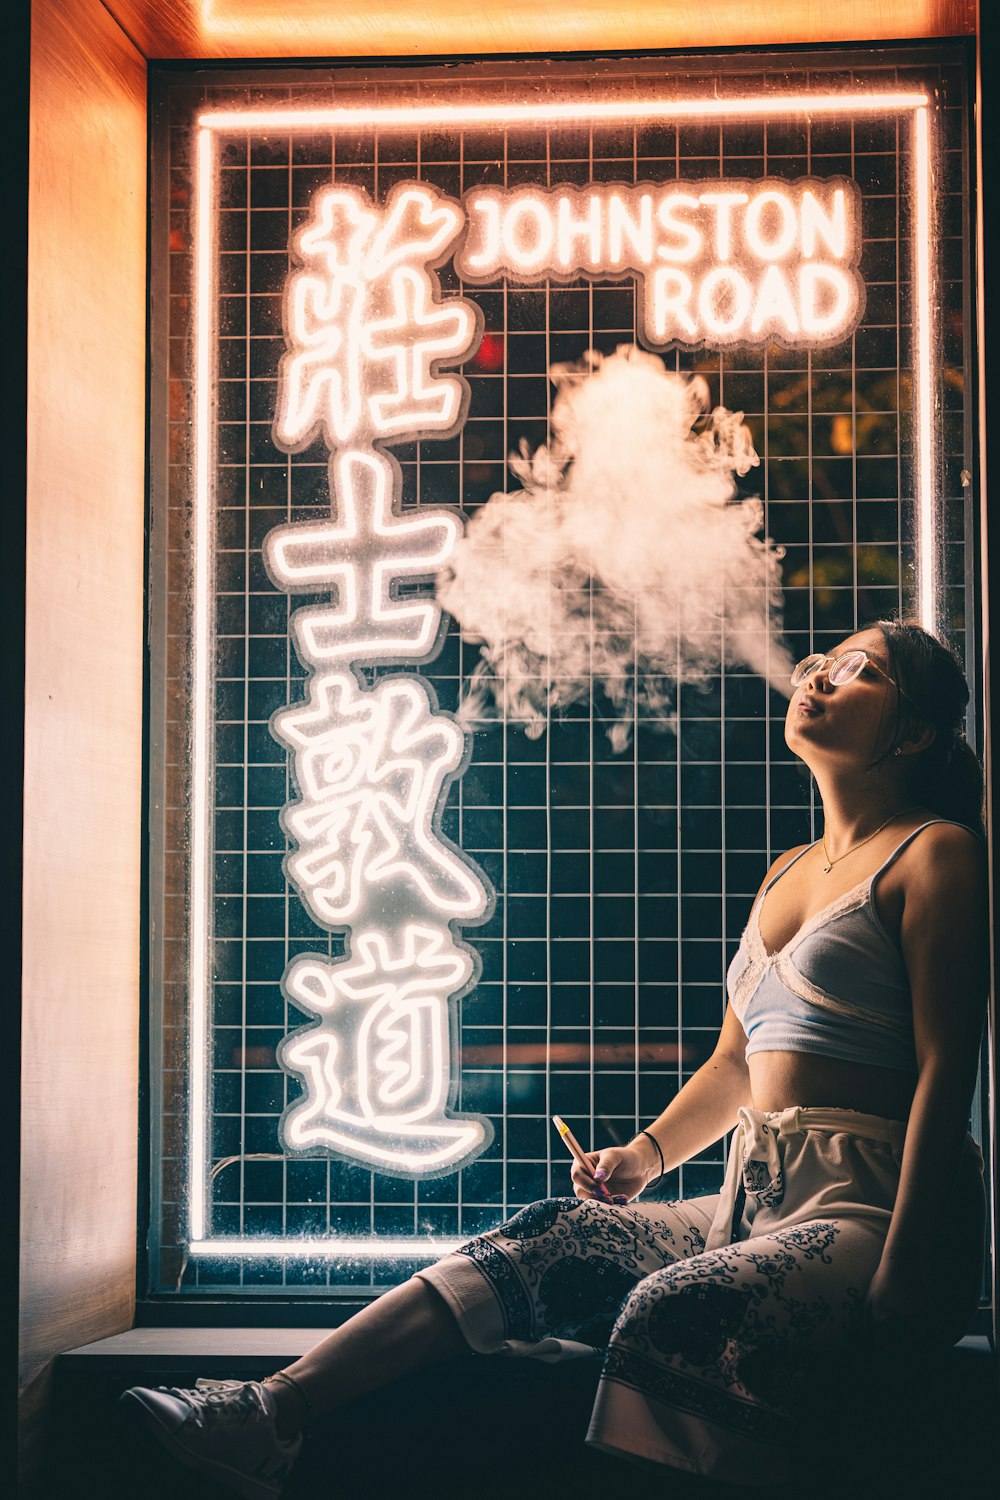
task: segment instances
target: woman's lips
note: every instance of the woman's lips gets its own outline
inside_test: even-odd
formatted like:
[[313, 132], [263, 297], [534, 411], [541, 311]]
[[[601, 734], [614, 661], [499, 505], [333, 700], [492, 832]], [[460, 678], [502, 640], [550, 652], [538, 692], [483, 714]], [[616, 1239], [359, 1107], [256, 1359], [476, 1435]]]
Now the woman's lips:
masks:
[[821, 716], [824, 712], [823, 707], [817, 704], [803, 701], [797, 705], [797, 710], [800, 715], [807, 716]]

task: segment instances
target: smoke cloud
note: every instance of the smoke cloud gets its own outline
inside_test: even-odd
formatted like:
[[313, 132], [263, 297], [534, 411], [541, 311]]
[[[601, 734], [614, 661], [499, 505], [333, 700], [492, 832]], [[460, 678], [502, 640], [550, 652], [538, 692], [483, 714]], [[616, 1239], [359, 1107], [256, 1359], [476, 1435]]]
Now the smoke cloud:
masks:
[[659, 358], [628, 345], [608, 357], [591, 351], [579, 365], [554, 366], [549, 374], [558, 391], [551, 415], [551, 441], [531, 454], [525, 441], [509, 463], [523, 488], [495, 496], [474, 515], [437, 589], [440, 602], [459, 621], [466, 639], [481, 642], [481, 659], [465, 688], [460, 714], [467, 721], [498, 715], [523, 722], [527, 735], [538, 737], [551, 716], [594, 695], [616, 749], [629, 745], [637, 718], [673, 727], [678, 685], [705, 681], [725, 664], [742, 664], [784, 691], [791, 662], [780, 642], [780, 548], [759, 535], [764, 512], [758, 499], [737, 501], [735, 479], [760, 463], [741, 413], [709, 408], [706, 381], [669, 373]]

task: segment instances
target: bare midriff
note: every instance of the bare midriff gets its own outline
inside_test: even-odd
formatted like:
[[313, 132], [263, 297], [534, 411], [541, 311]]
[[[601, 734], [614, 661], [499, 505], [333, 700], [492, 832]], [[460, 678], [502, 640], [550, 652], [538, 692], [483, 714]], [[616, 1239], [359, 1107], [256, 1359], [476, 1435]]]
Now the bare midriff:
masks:
[[792, 1106], [846, 1109], [896, 1120], [905, 1120], [908, 1116], [915, 1086], [915, 1075], [895, 1069], [854, 1063], [812, 1054], [780, 1052], [757, 1052], [747, 1059], [754, 1107], [765, 1112], [776, 1112]]

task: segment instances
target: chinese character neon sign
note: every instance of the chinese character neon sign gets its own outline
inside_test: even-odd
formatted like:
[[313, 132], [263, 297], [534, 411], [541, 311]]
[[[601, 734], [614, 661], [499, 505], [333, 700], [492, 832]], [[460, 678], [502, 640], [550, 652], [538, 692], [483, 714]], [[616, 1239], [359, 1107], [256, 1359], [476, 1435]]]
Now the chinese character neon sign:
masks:
[[432, 273], [462, 225], [459, 207], [418, 185], [403, 185], [378, 210], [359, 189], [322, 190], [294, 247], [302, 266], [288, 278], [285, 307], [287, 352], [281, 363], [274, 441], [291, 452], [321, 435], [335, 453], [329, 466], [333, 521], [295, 523], [274, 529], [264, 541], [265, 564], [275, 585], [288, 592], [332, 592], [331, 602], [297, 609], [291, 622], [299, 658], [310, 671], [308, 704], [281, 709], [272, 719], [272, 732], [290, 751], [298, 796], [284, 808], [281, 821], [293, 846], [285, 870], [317, 926], [347, 933], [347, 954], [336, 961], [317, 953], [295, 959], [282, 980], [286, 996], [315, 1020], [281, 1045], [278, 1059], [305, 1089], [284, 1114], [280, 1135], [288, 1152], [329, 1151], [380, 1170], [415, 1176], [456, 1170], [490, 1143], [493, 1129], [479, 1116], [451, 1114], [450, 1006], [468, 987], [476, 971], [473, 955], [456, 937], [451, 924], [482, 919], [491, 896], [477, 870], [442, 836], [437, 822], [446, 792], [465, 757], [465, 736], [453, 720], [440, 713], [426, 685], [414, 677], [389, 676], [370, 688], [346, 669], [428, 662], [440, 639], [442, 610], [433, 599], [399, 599], [394, 585], [431, 576], [448, 559], [461, 529], [457, 515], [434, 509], [404, 518], [394, 512], [401, 488], [398, 467], [372, 443], [454, 431], [468, 403], [465, 382], [437, 368], [471, 354], [483, 328], [475, 308], [461, 298], [442, 300]]
[[430, 272], [439, 263], [464, 223], [459, 207], [416, 184], [399, 186], [377, 212], [361, 189], [328, 188], [316, 197], [313, 217], [296, 238], [295, 251], [303, 267], [290, 277], [286, 293], [286, 333], [289, 350], [281, 362], [278, 410], [274, 426], [275, 442], [292, 453], [321, 433], [331, 448], [358, 442], [450, 434], [460, 423], [467, 403], [467, 387], [462, 379], [434, 373], [436, 361], [458, 362], [474, 349], [482, 326], [475, 305], [455, 297], [442, 304]]
[[[513, 280], [628, 275], [644, 282], [642, 339], [654, 348], [740, 342], [833, 343], [860, 317], [863, 291], [857, 269], [858, 213], [851, 183], [818, 180], [721, 181], [475, 191], [462, 206], [414, 183], [377, 206], [353, 189], [324, 190], [297, 241], [274, 435], [287, 452], [321, 437], [331, 449], [331, 520], [272, 532], [265, 553], [272, 579], [283, 591], [331, 597], [295, 612], [295, 644], [311, 672], [307, 700], [282, 710], [273, 725], [304, 777], [285, 817], [303, 813], [289, 871], [305, 904], [333, 912], [352, 879], [370, 895], [406, 858], [392, 851], [392, 805], [402, 805], [413, 829], [453, 776], [444, 740], [429, 750], [420, 779], [396, 756], [384, 792], [350, 800], [345, 756], [375, 764], [375, 744], [390, 746], [406, 709], [448, 724], [429, 697], [375, 709], [375, 696], [351, 670], [365, 661], [414, 666], [432, 656], [442, 623], [432, 600], [394, 598], [393, 579], [426, 576], [440, 566], [458, 535], [458, 519], [444, 511], [397, 515], [394, 463], [378, 447], [408, 433], [442, 436], [462, 425], [465, 386], [441, 367], [459, 362], [472, 302], [438, 297], [433, 270], [451, 255], [469, 282], [486, 281], [490, 255]], [[193, 1255], [283, 1256], [437, 1255], [452, 1242], [406, 1238], [268, 1238], [212, 1234], [209, 1171], [209, 1025], [211, 981], [213, 690], [212, 590], [220, 145], [280, 132], [294, 139], [322, 133], [607, 124], [895, 117], [909, 143], [909, 237], [914, 335], [914, 432], [918, 613], [934, 627], [934, 292], [930, 99], [920, 90], [865, 91], [697, 98], [581, 99], [356, 107], [208, 109], [198, 119], [194, 258], [195, 359], [190, 950], [190, 1250]], [[285, 1041], [285, 1063], [306, 1086], [284, 1127], [301, 1141], [318, 1129], [336, 1154], [352, 1155], [357, 1121], [394, 1119], [399, 1151], [413, 1150], [413, 1120], [437, 1117], [446, 1153], [449, 1093], [447, 1048], [437, 1019], [472, 980], [472, 954], [414, 905], [400, 927], [353, 932], [346, 961], [306, 954], [287, 969], [285, 992], [313, 1024]], [[375, 833], [360, 857], [318, 852], [341, 818], [360, 818]], [[480, 879], [458, 852], [441, 840], [442, 869]], [[362, 1065], [352, 1088], [344, 1089], [344, 1051]], [[421, 687], [413, 677], [392, 676], [393, 685]], [[419, 520], [433, 526], [407, 535], [401, 529]], [[394, 259], [392, 237], [411, 249]], [[326, 762], [317, 740], [333, 736]]]

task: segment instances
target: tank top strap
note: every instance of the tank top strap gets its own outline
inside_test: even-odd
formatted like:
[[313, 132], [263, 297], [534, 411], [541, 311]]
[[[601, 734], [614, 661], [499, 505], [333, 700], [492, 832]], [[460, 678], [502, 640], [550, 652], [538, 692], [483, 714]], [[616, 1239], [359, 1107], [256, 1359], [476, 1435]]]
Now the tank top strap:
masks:
[[958, 823], [954, 820], [943, 818], [933, 818], [920, 825], [905, 836], [879, 868], [874, 873], [871, 879], [873, 885], [884, 872], [892, 865], [918, 835], [928, 827], [937, 824], [949, 824], [953, 826], [965, 827], [966, 825]]
[[755, 905], [759, 904], [777, 881], [782, 878], [803, 855], [807, 853], [815, 846], [815, 842], [805, 846], [774, 875], [765, 884], [758, 895]]

